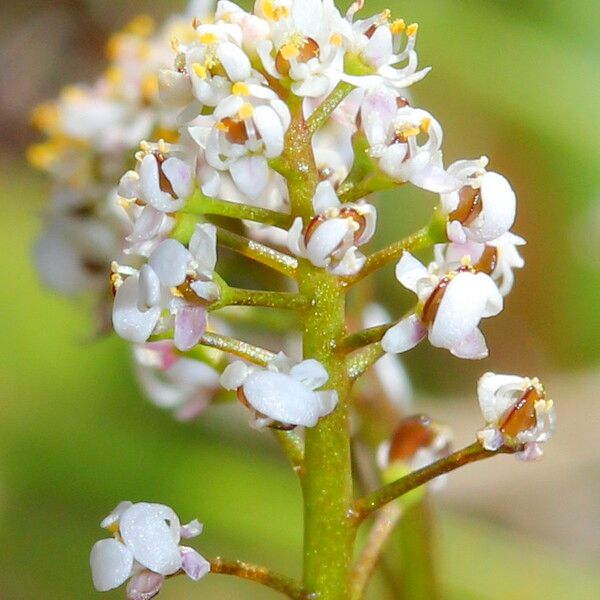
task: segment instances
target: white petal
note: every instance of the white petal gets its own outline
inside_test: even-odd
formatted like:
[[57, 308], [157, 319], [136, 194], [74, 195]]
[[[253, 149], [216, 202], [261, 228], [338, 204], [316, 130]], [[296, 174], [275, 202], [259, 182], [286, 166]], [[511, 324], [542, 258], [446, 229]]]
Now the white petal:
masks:
[[191, 193], [193, 185], [192, 178], [192, 173], [189, 165], [182, 160], [176, 157], [171, 157], [164, 161], [161, 167], [164, 174], [171, 184], [173, 190], [178, 198], [185, 199]]
[[154, 270], [163, 285], [170, 287], [174, 287], [180, 285], [185, 281], [187, 269], [192, 256], [188, 249], [175, 239], [168, 239], [161, 242], [150, 257], [148, 263]]
[[449, 174], [442, 168], [433, 164], [428, 164], [422, 168], [417, 169], [409, 176], [409, 181], [420, 188], [436, 193], [441, 193], [450, 192], [460, 187], [460, 182]]
[[397, 265], [395, 271], [396, 277], [401, 284], [408, 289], [416, 293], [418, 280], [427, 275], [427, 270], [425, 266], [411, 254], [405, 251], [402, 255], [400, 260]]
[[127, 510], [134, 504], [129, 501], [121, 501], [115, 508], [111, 513], [104, 518], [100, 524], [101, 528], [108, 528], [113, 524], [119, 521], [122, 515]]
[[251, 74], [251, 67], [249, 58], [241, 48], [230, 42], [223, 42], [217, 45], [216, 53], [218, 58], [226, 72], [230, 80], [234, 82], [243, 81], [249, 78]]
[[318, 267], [323, 267], [327, 265], [333, 253], [337, 251], [347, 238], [352, 239], [353, 231], [350, 224], [347, 219], [332, 218], [321, 222], [313, 231], [307, 245], [307, 255], [312, 264]]
[[118, 335], [127, 340], [136, 343], [141, 343], [146, 341], [152, 333], [159, 319], [161, 310], [160, 307], [153, 307], [142, 313], [138, 308], [138, 291], [139, 275], [132, 275], [127, 278], [117, 290], [113, 306], [112, 319], [114, 328]]
[[327, 209], [334, 208], [339, 208], [341, 204], [337, 195], [332, 185], [329, 181], [322, 181], [317, 186], [312, 202], [315, 214], [325, 213]]
[[302, 257], [306, 257], [306, 249], [304, 244], [303, 227], [303, 222], [301, 217], [296, 217], [287, 235], [287, 244], [288, 248], [295, 256]]
[[382, 346], [385, 352], [394, 353], [399, 353], [407, 351], [416, 346], [425, 336], [427, 331], [417, 315], [413, 314], [405, 318], [388, 330], [381, 340]]
[[250, 372], [248, 365], [241, 361], [235, 361], [227, 366], [224, 370], [220, 378], [221, 385], [228, 390], [236, 390], [241, 386]]
[[362, 253], [358, 251], [356, 247], [352, 245], [344, 254], [342, 258], [339, 262], [330, 264], [329, 271], [333, 274], [342, 277], [348, 277], [357, 274], [363, 267], [366, 261], [366, 257]]
[[272, 419], [286, 423], [307, 426], [314, 426], [320, 417], [321, 403], [319, 396], [290, 375], [263, 370], [257, 370], [249, 375], [244, 382], [243, 389], [246, 398], [251, 406], [260, 413]]
[[181, 526], [180, 534], [183, 539], [189, 539], [197, 536], [201, 534], [203, 529], [203, 526], [196, 518], [188, 523]]
[[152, 307], [159, 306], [161, 295], [160, 281], [152, 267], [147, 264], [142, 266], [139, 273], [138, 300], [138, 309], [141, 311], [145, 311]]
[[521, 377], [513, 375], [498, 375], [492, 372], [487, 372], [479, 379], [477, 389], [479, 404], [484, 418], [487, 423], [496, 423], [509, 407], [512, 403], [512, 399], [510, 395], [497, 393], [499, 389], [505, 386], [513, 386], [517, 389], [522, 386], [524, 379]]
[[190, 284], [190, 286], [197, 296], [209, 302], [212, 302], [219, 299], [220, 295], [220, 288], [218, 284], [212, 281], [195, 281]]
[[90, 556], [90, 565], [92, 572], [92, 576], [94, 587], [99, 591], [107, 591], [116, 588], [126, 581], [131, 574], [134, 558], [132, 552], [123, 544], [113, 538], [98, 541], [93, 547]]
[[191, 102], [193, 98], [191, 85], [189, 77], [185, 74], [171, 69], [163, 69], [159, 70], [158, 74], [159, 84], [159, 93], [161, 101], [169, 106], [183, 106]]
[[276, 113], [268, 106], [257, 106], [254, 112], [253, 120], [265, 147], [265, 155], [269, 158], [273, 158], [280, 155], [283, 151], [284, 139], [284, 130], [281, 121]]
[[177, 571], [181, 566], [181, 559], [178, 546], [180, 531], [179, 519], [172, 509], [166, 506], [158, 504], [137, 503], [123, 515], [120, 524], [120, 530], [124, 542], [134, 555], [136, 561], [150, 570], [163, 575], [168, 575]]
[[338, 395], [337, 391], [333, 390], [326, 390], [322, 391], [316, 392], [320, 404], [319, 413], [320, 417], [323, 417], [329, 414], [334, 410], [337, 405], [338, 401]]
[[263, 192], [267, 184], [269, 175], [269, 170], [267, 162], [263, 156], [255, 155], [250, 155], [238, 159], [231, 164], [229, 169], [232, 177], [238, 189], [243, 193], [253, 200], [257, 199]]
[[502, 175], [492, 172], [488, 172], [481, 178], [481, 187], [482, 211], [481, 215], [482, 223], [475, 228], [471, 234], [473, 239], [480, 242], [489, 241], [499, 237], [510, 229], [514, 222], [516, 211], [516, 196], [509, 183]]
[[318, 361], [314, 359], [306, 359], [292, 367], [289, 373], [292, 377], [303, 383], [307, 387], [314, 390], [325, 384], [329, 380], [329, 376], [323, 365]]
[[197, 224], [189, 244], [189, 249], [194, 258], [199, 265], [198, 271], [204, 275], [209, 276], [214, 270], [217, 260], [217, 231], [214, 225], [207, 223]]

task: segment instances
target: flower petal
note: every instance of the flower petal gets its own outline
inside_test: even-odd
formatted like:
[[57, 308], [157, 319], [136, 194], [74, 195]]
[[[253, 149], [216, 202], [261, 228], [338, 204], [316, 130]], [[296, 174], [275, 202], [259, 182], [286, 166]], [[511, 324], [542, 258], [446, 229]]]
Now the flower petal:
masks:
[[157, 595], [161, 590], [164, 580], [164, 576], [146, 569], [144, 569], [132, 577], [127, 587], [126, 596], [127, 600], [149, 600]]
[[303, 383], [307, 387], [313, 390], [317, 389], [326, 383], [329, 378], [329, 374], [321, 363], [314, 359], [306, 359], [292, 367], [289, 373], [292, 377]]
[[207, 311], [204, 306], [186, 305], [178, 309], [175, 317], [174, 334], [174, 342], [176, 347], [183, 352], [191, 349], [198, 344], [206, 329], [207, 319]]
[[152, 307], [142, 313], [138, 308], [138, 297], [139, 275], [131, 275], [118, 288], [115, 296], [112, 315], [113, 326], [117, 334], [130, 342], [139, 343], [145, 342], [151, 335], [159, 319], [161, 310], [159, 307]]
[[174, 287], [180, 285], [185, 281], [188, 265], [192, 258], [191, 253], [179, 241], [172, 239], [168, 239], [161, 242], [150, 257], [148, 263], [154, 270], [163, 285], [170, 287]]
[[132, 552], [123, 544], [113, 538], [99, 540], [93, 547], [90, 556], [90, 565], [92, 572], [92, 576], [94, 587], [99, 591], [107, 591], [116, 588], [126, 581], [131, 574], [134, 558]]
[[180, 551], [182, 559], [182, 568], [188, 577], [195, 581], [199, 580], [210, 572], [211, 567], [210, 562], [203, 557], [194, 549], [190, 547], [180, 546]]
[[392, 327], [386, 332], [381, 341], [382, 347], [386, 353], [399, 353], [407, 351], [414, 347], [424, 338], [427, 333], [426, 329], [416, 314], [411, 314]]
[[411, 254], [405, 251], [397, 265], [395, 271], [396, 277], [401, 284], [408, 289], [416, 293], [417, 289], [417, 283], [423, 276], [427, 275], [427, 270], [425, 266]]

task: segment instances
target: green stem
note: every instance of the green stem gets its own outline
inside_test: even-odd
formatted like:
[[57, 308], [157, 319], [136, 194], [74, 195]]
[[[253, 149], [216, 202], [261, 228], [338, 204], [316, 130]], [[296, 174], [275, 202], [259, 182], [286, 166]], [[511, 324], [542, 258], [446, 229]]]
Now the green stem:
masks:
[[223, 306], [231, 305], [255, 307], [264, 307], [284, 309], [301, 311], [305, 310], [308, 304], [306, 298], [300, 294], [287, 292], [252, 290], [229, 287], [224, 288], [222, 297], [220, 301], [211, 307], [211, 309], [220, 308]]
[[318, 107], [312, 114], [307, 121], [307, 126], [311, 134], [314, 133], [322, 127], [327, 121], [333, 112], [343, 100], [354, 88], [354, 86], [345, 82], [339, 82], [337, 85], [329, 95]]
[[343, 203], [352, 202], [366, 197], [376, 192], [397, 187], [401, 184], [392, 180], [387, 176], [376, 174], [361, 180], [353, 185], [346, 187], [344, 191], [340, 195], [340, 201]]
[[429, 504], [426, 498], [408, 507], [395, 534], [400, 550], [401, 587], [399, 597], [405, 600], [437, 600], [439, 596], [433, 552], [431, 525], [432, 517]]
[[304, 444], [302, 439], [293, 431], [285, 431], [276, 429], [272, 429], [273, 434], [279, 443], [282, 449], [286, 455], [290, 464], [299, 477], [302, 478], [304, 474]]
[[205, 196], [201, 191], [197, 190], [190, 198], [187, 202], [182, 212], [190, 214], [201, 215], [213, 215], [239, 219], [244, 219], [278, 227], [286, 229], [290, 227], [291, 221], [290, 216], [291, 215], [267, 209], [246, 204], [236, 203]]
[[377, 342], [365, 347], [355, 354], [347, 359], [347, 374], [353, 381], [357, 379], [369, 369], [378, 359], [382, 357], [385, 353], [380, 342]]
[[201, 339], [199, 344], [220, 350], [247, 360], [261, 366], [265, 366], [268, 362], [274, 358], [275, 354], [265, 349], [255, 346], [234, 338], [210, 332], [206, 332]]
[[222, 574], [234, 576], [261, 584], [281, 593], [294, 600], [309, 600], [311, 596], [305, 593], [300, 583], [286, 576], [275, 573], [264, 567], [257, 566], [249, 563], [237, 560], [226, 560], [220, 557], [210, 560], [211, 569], [210, 574]]
[[387, 331], [397, 323], [393, 322], [368, 328], [347, 336], [341, 340], [337, 348], [337, 351], [343, 354], [347, 354], [370, 344], [380, 341]]
[[425, 467], [415, 471], [356, 501], [354, 508], [356, 518], [359, 522], [373, 512], [395, 499], [439, 476], [452, 471], [462, 466], [502, 453], [512, 453], [516, 450], [504, 447], [496, 451], [489, 451], [483, 448], [480, 442], [476, 442]]
[[277, 251], [269, 247], [222, 228], [218, 228], [218, 243], [235, 251], [275, 270], [291, 278], [295, 278], [296, 276], [298, 262], [295, 258]]

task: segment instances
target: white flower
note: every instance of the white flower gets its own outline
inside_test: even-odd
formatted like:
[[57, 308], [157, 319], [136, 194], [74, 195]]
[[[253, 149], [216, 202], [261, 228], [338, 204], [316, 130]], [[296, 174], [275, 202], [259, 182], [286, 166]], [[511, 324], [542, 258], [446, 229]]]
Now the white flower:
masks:
[[179, 519], [172, 509], [162, 504], [121, 502], [100, 524], [115, 536], [101, 540], [93, 546], [90, 557], [90, 563], [94, 586], [99, 591], [107, 591], [118, 587], [128, 579], [132, 578], [127, 591], [128, 600], [142, 600], [151, 598], [160, 590], [164, 577], [182, 570], [195, 581], [210, 572], [210, 563], [193, 549], [179, 545], [181, 537], [188, 538], [201, 534], [202, 526], [195, 520], [181, 527]]
[[162, 212], [169, 213], [175, 212], [183, 207], [187, 198], [192, 191], [195, 166], [193, 157], [187, 156], [182, 152], [182, 148], [168, 144], [161, 140], [156, 144], [145, 142], [140, 143], [141, 151], [136, 154], [138, 164], [135, 171], [128, 171], [121, 179], [119, 186], [119, 194], [122, 198], [145, 203]]
[[271, 426], [288, 429], [298, 425], [308, 427], [316, 425], [319, 419], [331, 413], [337, 404], [338, 398], [336, 390], [315, 391], [327, 382], [329, 375], [321, 363], [313, 359], [308, 359], [296, 364], [291, 361], [285, 354], [280, 353], [263, 368], [251, 366], [239, 361], [230, 364], [224, 371], [221, 377], [221, 383], [226, 390], [237, 390], [238, 399], [254, 412], [254, 422], [257, 427]]
[[[425, 110], [410, 107], [404, 99], [391, 90], [380, 88], [367, 93], [361, 105], [361, 124], [370, 147], [369, 152], [370, 156], [376, 159], [382, 171], [392, 179], [401, 182], [409, 181], [418, 187], [435, 192], [444, 192], [456, 189], [459, 185], [457, 179], [442, 168], [441, 148], [443, 133], [440, 124]], [[425, 142], [419, 143], [419, 138], [425, 136]]]
[[[219, 298], [220, 286], [212, 280], [216, 259], [216, 228], [210, 224], [198, 224], [189, 244], [189, 249], [176, 240], [166, 239], [159, 244], [149, 257], [148, 263], [139, 270], [114, 266], [113, 284], [116, 289], [113, 311], [113, 324], [116, 332], [123, 338], [135, 343], [145, 342], [156, 330], [163, 310], [167, 310], [174, 319], [174, 343], [177, 348], [184, 351], [189, 350], [198, 343], [206, 328], [207, 305]], [[121, 275], [129, 275], [123, 282]]]
[[342, 31], [347, 26], [332, 0], [292, 0], [275, 4], [272, 0], [257, 0], [255, 7], [256, 13], [267, 21], [270, 27], [270, 38], [257, 42], [256, 48], [265, 69], [269, 75], [277, 79], [290, 78], [292, 92], [298, 96], [313, 97], [321, 97], [336, 84], [343, 66]]
[[177, 355], [174, 344], [169, 339], [135, 346], [133, 352], [138, 380], [145, 393], [154, 404], [162, 408], [173, 409], [177, 418], [185, 421], [195, 418], [206, 408], [219, 389], [219, 372], [207, 363], [200, 360], [195, 360]]
[[405, 252], [396, 268], [396, 277], [403, 285], [418, 295], [418, 311], [403, 319], [386, 333], [382, 340], [383, 349], [387, 352], [403, 352], [413, 347], [427, 334], [432, 345], [450, 350], [452, 354], [460, 358], [477, 359], [484, 358], [488, 352], [484, 337], [478, 327], [480, 319], [496, 315], [502, 310], [503, 300], [493, 280], [486, 273], [476, 272], [471, 265], [463, 265], [450, 272], [439, 272], [439, 265], [432, 263], [429, 270], [409, 253]]
[[232, 94], [220, 102], [210, 117], [199, 117], [189, 129], [189, 133], [204, 151], [207, 163], [215, 169], [223, 171], [228, 170], [240, 191], [253, 199], [258, 198], [269, 182], [270, 172], [267, 160], [278, 156], [283, 152], [284, 136], [289, 126], [291, 118], [288, 107], [277, 96], [274, 91], [264, 86], [254, 84], [236, 83], [232, 88]]
[[481, 377], [478, 383], [478, 399], [487, 426], [477, 434], [486, 450], [494, 451], [505, 445], [510, 447], [523, 446], [522, 450], [517, 453], [518, 457], [524, 460], [534, 459], [542, 455], [542, 445], [555, 433], [556, 417], [552, 400], [547, 399], [544, 388], [538, 379], [509, 375], [499, 375], [489, 372]]
[[302, 218], [297, 217], [288, 232], [288, 247], [295, 255], [309, 259], [312, 264], [318, 267], [327, 267], [334, 275], [349, 276], [359, 272], [366, 260], [365, 256], [357, 251], [357, 247], [368, 242], [375, 232], [376, 220], [376, 208], [364, 202], [341, 204], [330, 181], [323, 181], [318, 185], [313, 198], [313, 207], [315, 214], [304, 231]]
[[525, 263], [518, 251], [518, 247], [527, 243], [524, 239], [510, 232], [506, 232], [498, 238], [484, 244], [470, 241], [463, 244], [455, 243], [435, 245], [435, 256], [437, 264], [445, 264], [449, 270], [457, 268], [467, 260], [476, 271], [486, 273], [495, 281], [501, 294], [505, 296], [511, 291], [514, 281], [513, 269], [523, 267]]
[[[452, 435], [449, 428], [433, 423], [431, 419], [423, 415], [415, 415], [401, 420], [388, 440], [384, 441], [378, 448], [376, 457], [379, 469], [384, 472], [396, 466], [408, 471], [414, 471], [424, 467], [448, 455], [450, 451], [452, 440]], [[443, 482], [443, 478], [438, 478], [429, 486], [438, 489]]]
[[508, 231], [514, 223], [516, 211], [516, 196], [508, 181], [498, 173], [486, 171], [487, 157], [482, 157], [478, 160], [463, 160], [453, 163], [448, 169], [448, 173], [459, 181], [457, 191], [441, 194], [442, 209], [449, 219], [447, 230], [449, 239], [454, 242], [463, 243], [468, 240], [479, 242], [487, 242], [498, 238]]
[[[373, 73], [363, 74], [364, 67], [360, 69], [361, 74], [344, 72], [341, 79], [359, 87], [375, 88], [386, 86], [396, 89], [405, 88], [422, 79], [430, 71], [430, 67], [417, 71], [418, 59], [414, 49], [418, 27], [417, 24], [406, 25], [402, 18], [390, 22], [390, 10], [364, 20], [352, 21], [355, 13], [363, 7], [365, 0], [358, 0], [349, 7], [346, 17], [351, 25], [350, 29], [344, 31], [345, 45], [348, 52], [360, 60], [363, 65], [371, 69]], [[404, 37], [405, 43], [402, 49]]]

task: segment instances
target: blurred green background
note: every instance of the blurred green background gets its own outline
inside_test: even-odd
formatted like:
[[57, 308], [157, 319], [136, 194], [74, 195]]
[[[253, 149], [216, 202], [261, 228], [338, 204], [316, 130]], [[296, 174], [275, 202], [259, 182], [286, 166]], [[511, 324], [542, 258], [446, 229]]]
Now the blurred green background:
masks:
[[[487, 369], [540, 375], [558, 405], [559, 431], [541, 463], [522, 465], [506, 457], [453, 474], [447, 489], [436, 499], [438, 559], [448, 598], [583, 599], [600, 598], [600, 465], [596, 430], [600, 419], [600, 341], [600, 143], [600, 3], [594, 1], [444, 0], [407, 0], [393, 9], [408, 22], [419, 21], [419, 61], [435, 69], [414, 91], [414, 103], [431, 111], [444, 124], [446, 161], [489, 154], [492, 167], [508, 176], [521, 199], [515, 231], [527, 238], [526, 264], [501, 316], [484, 325], [492, 358], [470, 365], [424, 345], [406, 359], [415, 382], [418, 405], [456, 429], [457, 444], [469, 441], [480, 422], [474, 391], [476, 378]], [[24, 164], [23, 150], [35, 136], [28, 128], [28, 112], [39, 101], [52, 97], [69, 81], [92, 81], [101, 71], [104, 39], [140, 11], [159, 16], [184, 7], [181, 1], [24, 0], [4, 7], [0, 27], [0, 120], [4, 144], [0, 164], [3, 217], [0, 253], [4, 323], [0, 370], [0, 598], [9, 600], [94, 598], [87, 565], [89, 548], [102, 534], [97, 523], [120, 499], [149, 500], [171, 504], [186, 521], [197, 516], [206, 526], [196, 545], [204, 554], [248, 559], [294, 575], [300, 569], [301, 509], [298, 485], [268, 436], [248, 430], [238, 407], [215, 407], [196, 424], [180, 425], [144, 400], [133, 382], [126, 345], [117, 339], [90, 340], [86, 308], [54, 296], [39, 287], [31, 262], [31, 250], [48, 192], [47, 182]], [[423, 222], [436, 199], [431, 194], [404, 191], [381, 200], [381, 241], [402, 235]], [[251, 584], [214, 576], [195, 585], [183, 580], [168, 583], [161, 598], [276, 598]], [[375, 283], [396, 313], [411, 300], [386, 278]], [[372, 12], [384, 5], [379, 2], [366, 3]], [[371, 598], [383, 598], [375, 584]], [[104, 598], [123, 597], [122, 589]]]

